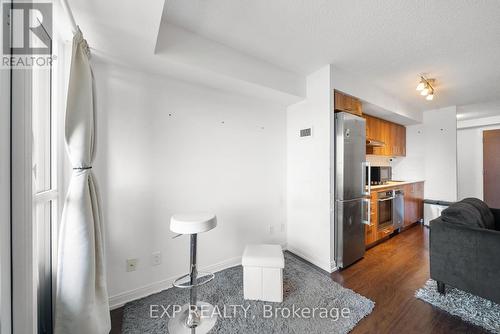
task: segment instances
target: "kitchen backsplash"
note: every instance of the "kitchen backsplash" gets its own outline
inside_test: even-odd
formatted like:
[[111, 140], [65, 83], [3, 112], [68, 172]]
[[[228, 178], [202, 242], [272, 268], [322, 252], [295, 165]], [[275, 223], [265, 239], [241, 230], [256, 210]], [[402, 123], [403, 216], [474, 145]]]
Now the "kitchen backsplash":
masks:
[[388, 166], [392, 167], [392, 180], [409, 181], [420, 180], [424, 178], [420, 176], [421, 172], [416, 171], [412, 169], [412, 164], [408, 164], [409, 160], [407, 157], [391, 157], [372, 155], [367, 155], [367, 161], [370, 162], [372, 166]]
[[375, 155], [368, 155], [366, 156], [368, 163], [369, 161], [372, 166], [391, 166], [391, 162], [390, 159], [392, 158], [388, 157]]

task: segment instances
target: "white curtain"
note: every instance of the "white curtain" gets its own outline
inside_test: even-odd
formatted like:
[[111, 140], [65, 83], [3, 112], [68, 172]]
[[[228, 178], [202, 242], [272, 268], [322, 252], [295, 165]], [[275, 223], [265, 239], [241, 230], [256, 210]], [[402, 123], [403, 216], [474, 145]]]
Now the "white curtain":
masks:
[[55, 328], [55, 334], [94, 334], [109, 333], [111, 327], [106, 282], [103, 247], [103, 228], [99, 205], [100, 205], [95, 182], [91, 168], [94, 154], [94, 127], [95, 117], [94, 112], [93, 76], [89, 61], [89, 48], [80, 31], [73, 37], [73, 42], [65, 124], [65, 137], [67, 150], [73, 167], [73, 173], [64, 206], [59, 236]]

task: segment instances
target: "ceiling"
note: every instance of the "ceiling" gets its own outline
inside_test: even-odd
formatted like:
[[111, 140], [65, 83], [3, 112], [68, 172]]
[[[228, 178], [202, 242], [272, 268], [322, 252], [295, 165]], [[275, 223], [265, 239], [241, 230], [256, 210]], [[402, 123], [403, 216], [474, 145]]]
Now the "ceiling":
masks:
[[367, 114], [373, 116], [393, 122], [399, 124], [401, 124], [406, 126], [421, 123], [421, 119], [420, 122], [408, 117], [402, 116], [401, 114], [390, 111], [372, 103], [364, 101], [362, 101], [362, 108], [363, 114]]
[[[492, 0], [471, 1], [459, 0], [436, 1], [432, 0], [407, 1], [393, 0], [352, 1], [345, 0], [167, 0], [164, 7], [163, 20], [170, 24], [285, 70], [304, 76], [330, 63], [343, 70], [360, 76], [368, 82], [420, 110], [425, 110], [454, 105], [465, 105], [500, 99], [500, 1]], [[430, 102], [418, 95], [415, 89], [419, 73], [426, 73], [437, 79], [435, 100]]]
[[[366, 1], [356, 0], [149, 0], [147, 6], [140, 2], [129, 0], [69, 0], [76, 19], [90, 45], [94, 59], [103, 59], [158, 75], [165, 75], [191, 82], [288, 104], [302, 100], [305, 96], [306, 75], [329, 64], [358, 78], [416, 110], [428, 110], [452, 105], [476, 107], [461, 109], [467, 118], [496, 113], [491, 104], [500, 99], [500, 1], [492, 0], [467, 1], [463, 0], [421, 1], [379, 0]], [[419, 75], [422, 71], [437, 79], [435, 100], [430, 102], [419, 96], [415, 90]]]
[[468, 120], [496, 116], [500, 116], [500, 99], [495, 101], [491, 101], [483, 103], [472, 104], [459, 106], [457, 108], [457, 120]]
[[[304, 99], [305, 93], [305, 77], [237, 50], [174, 25], [169, 24], [163, 16], [165, 0], [148, 0], [147, 5], [140, 1], [124, 0], [68, 0], [76, 21], [89, 44], [94, 61], [104, 61], [159, 76], [166, 76], [188, 82], [259, 98], [282, 105], [288, 105]], [[57, 25], [69, 29], [69, 23], [67, 17], [59, 7], [59, 2], [55, 2]]]

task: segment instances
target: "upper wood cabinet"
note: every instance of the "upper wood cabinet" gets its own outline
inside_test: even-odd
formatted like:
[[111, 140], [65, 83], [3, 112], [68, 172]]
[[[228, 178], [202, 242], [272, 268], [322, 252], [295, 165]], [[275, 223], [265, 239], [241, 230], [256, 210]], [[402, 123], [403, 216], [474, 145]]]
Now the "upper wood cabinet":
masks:
[[404, 126], [374, 117], [366, 114], [362, 116], [366, 119], [366, 138], [369, 139], [379, 141], [384, 143], [384, 145], [379, 147], [367, 146], [367, 154], [390, 156], [406, 156], [406, 129]]
[[360, 116], [362, 115], [362, 105], [360, 100], [354, 97], [345, 94], [336, 90], [334, 92], [334, 107], [335, 111], [346, 112], [354, 114]]

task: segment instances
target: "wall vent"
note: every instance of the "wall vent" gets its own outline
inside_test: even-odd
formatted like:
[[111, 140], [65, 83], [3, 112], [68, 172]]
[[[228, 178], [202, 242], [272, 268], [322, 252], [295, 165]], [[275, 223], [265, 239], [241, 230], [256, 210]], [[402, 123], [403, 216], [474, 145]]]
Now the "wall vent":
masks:
[[302, 138], [307, 137], [311, 137], [312, 135], [312, 128], [304, 128], [306, 129], [301, 129], [300, 132], [299, 136]]

